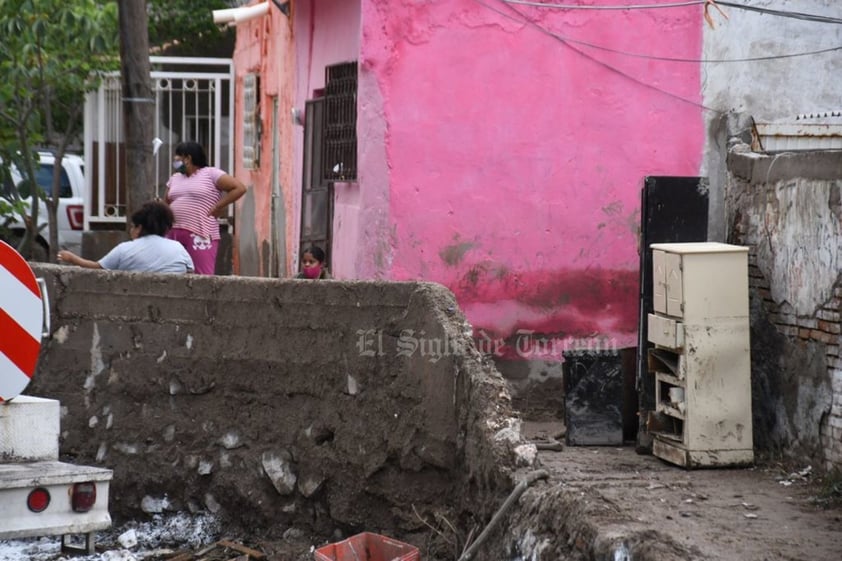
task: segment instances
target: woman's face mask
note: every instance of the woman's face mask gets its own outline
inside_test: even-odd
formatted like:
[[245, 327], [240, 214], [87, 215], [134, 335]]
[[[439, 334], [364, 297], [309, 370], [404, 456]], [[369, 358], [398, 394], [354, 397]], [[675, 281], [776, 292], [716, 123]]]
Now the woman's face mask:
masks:
[[317, 264], [309, 267], [306, 266], [302, 268], [305, 277], [309, 279], [315, 279], [319, 277], [321, 272], [321, 265]]
[[176, 173], [186, 173], [186, 166], [182, 160], [174, 160], [173, 163], [173, 168]]

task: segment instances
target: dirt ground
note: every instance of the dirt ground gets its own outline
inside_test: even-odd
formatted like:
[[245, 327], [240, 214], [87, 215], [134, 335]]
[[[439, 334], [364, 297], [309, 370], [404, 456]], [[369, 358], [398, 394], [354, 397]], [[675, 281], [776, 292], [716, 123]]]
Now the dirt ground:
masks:
[[[623, 447], [565, 447], [560, 451], [540, 451], [539, 460], [550, 473], [550, 485], [561, 485], [568, 491], [601, 501], [605, 513], [604, 526], [614, 532], [655, 530], [659, 536], [668, 536], [673, 543], [674, 559], [707, 559], [743, 561], [837, 561], [842, 558], [842, 512], [837, 491], [836, 500], [823, 500], [828, 480], [821, 481], [811, 466], [790, 466], [760, 458], [752, 468], [686, 470], [651, 456], [641, 455], [630, 445]], [[523, 432], [529, 436], [547, 436], [564, 428], [550, 424], [528, 423]], [[590, 522], [599, 527], [601, 518], [597, 513]]]
[[[563, 447], [562, 451], [539, 451], [540, 466], [550, 472], [549, 480], [532, 490], [546, 492], [550, 499], [558, 493], [591, 503], [585, 510], [588, 518], [576, 522], [597, 528], [606, 535], [635, 533], [663, 543], [662, 551], [664, 560], [791, 561], [838, 561], [842, 556], [842, 508], [837, 491], [836, 499], [825, 499], [827, 480], [820, 479], [810, 466], [791, 466], [761, 458], [752, 468], [687, 470], [671, 465], [652, 456], [640, 455], [630, 445], [622, 447]], [[288, 540], [264, 542], [257, 536], [243, 536], [242, 542], [262, 552], [266, 561], [312, 561], [313, 536], [298, 536]], [[563, 425], [550, 423], [524, 423], [524, 436], [546, 438], [563, 432]], [[202, 557], [208, 560], [228, 560], [234, 552], [218, 548]], [[536, 559], [556, 561], [555, 556], [546, 551]], [[515, 559], [510, 552], [500, 552], [496, 559]]]

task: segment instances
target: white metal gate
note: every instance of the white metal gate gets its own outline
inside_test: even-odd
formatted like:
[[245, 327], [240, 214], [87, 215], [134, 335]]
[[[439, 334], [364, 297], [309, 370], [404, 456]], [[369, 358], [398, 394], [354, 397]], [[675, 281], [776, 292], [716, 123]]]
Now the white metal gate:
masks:
[[[196, 141], [205, 147], [211, 165], [233, 172], [234, 67], [231, 59], [209, 58], [150, 57], [152, 85], [156, 119], [153, 135], [162, 141], [155, 158], [155, 196], [163, 196], [167, 179], [172, 175], [171, 160], [175, 145], [184, 140]], [[86, 99], [84, 152], [86, 169], [85, 230], [91, 229], [91, 224], [124, 223], [127, 203], [124, 124], [122, 106], [122, 87], [119, 72], [106, 77], [98, 91], [90, 93]]]

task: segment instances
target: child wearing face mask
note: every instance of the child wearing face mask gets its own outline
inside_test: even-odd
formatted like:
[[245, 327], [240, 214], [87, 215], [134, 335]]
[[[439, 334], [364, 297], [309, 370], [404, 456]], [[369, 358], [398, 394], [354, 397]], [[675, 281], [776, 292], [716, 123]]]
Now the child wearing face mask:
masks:
[[323, 250], [316, 246], [311, 246], [302, 251], [300, 263], [301, 265], [301, 272], [295, 278], [301, 279], [322, 280], [331, 278], [325, 265], [325, 254]]

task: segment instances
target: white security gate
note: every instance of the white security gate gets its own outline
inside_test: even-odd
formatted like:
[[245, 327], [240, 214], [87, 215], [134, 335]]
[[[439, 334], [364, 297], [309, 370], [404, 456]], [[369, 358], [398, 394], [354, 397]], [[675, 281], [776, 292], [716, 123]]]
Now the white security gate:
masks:
[[[204, 58], [150, 57], [153, 99], [156, 118], [153, 135], [162, 142], [155, 157], [155, 176], [154, 196], [163, 196], [171, 172], [172, 151], [177, 143], [189, 140], [198, 142], [206, 149], [210, 164], [232, 173], [233, 153], [234, 69], [232, 59]], [[86, 170], [85, 230], [91, 229], [91, 224], [124, 223], [128, 199], [126, 181], [125, 144], [121, 79], [118, 72], [106, 77], [98, 91], [89, 94], [86, 100], [84, 150]]]

